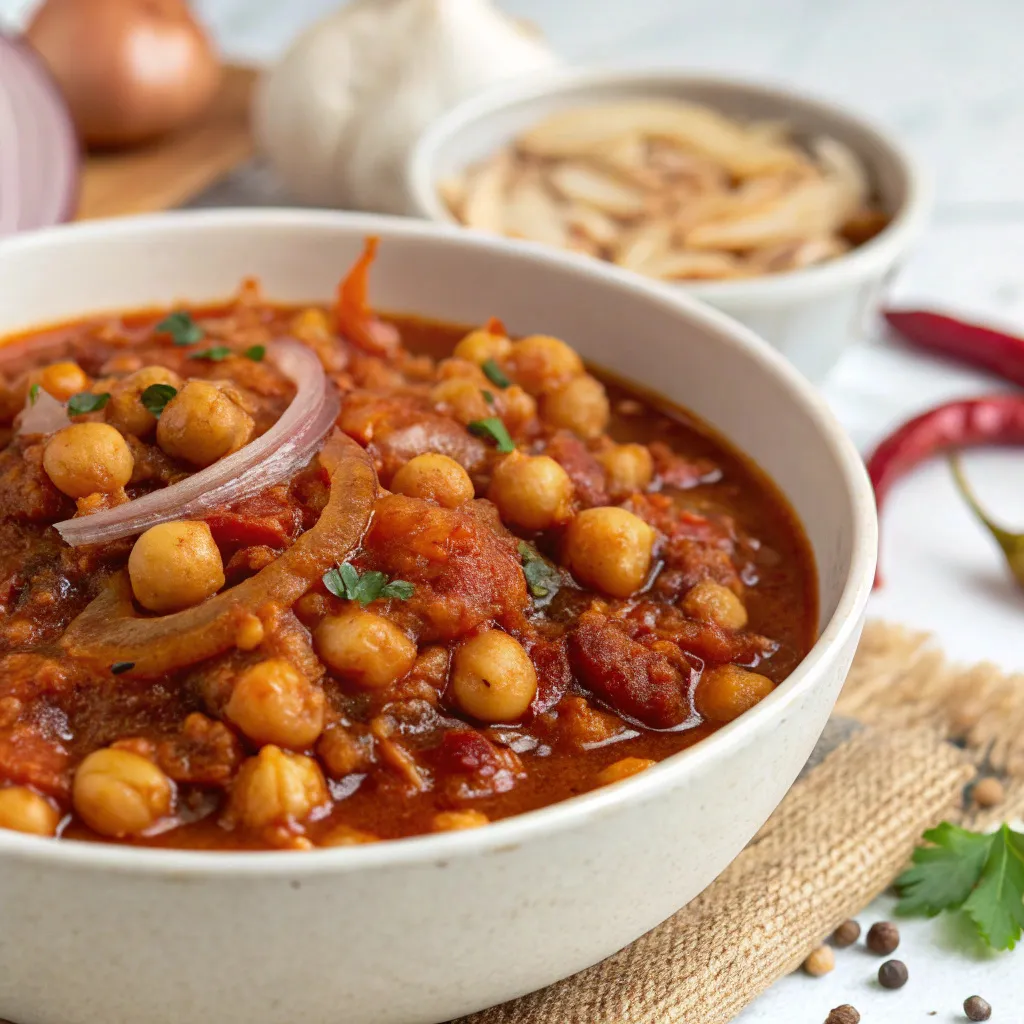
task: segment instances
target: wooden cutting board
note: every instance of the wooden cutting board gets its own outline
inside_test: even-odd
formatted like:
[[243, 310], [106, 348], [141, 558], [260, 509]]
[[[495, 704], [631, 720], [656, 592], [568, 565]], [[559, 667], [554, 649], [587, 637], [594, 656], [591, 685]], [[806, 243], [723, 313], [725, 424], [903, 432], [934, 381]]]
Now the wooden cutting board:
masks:
[[252, 155], [253, 147], [249, 121], [250, 102], [258, 71], [251, 67], [227, 66], [219, 92], [202, 118], [190, 126], [158, 143], [131, 151], [88, 156], [85, 164], [77, 218], [84, 219], [157, 211], [180, 205], [203, 191]]

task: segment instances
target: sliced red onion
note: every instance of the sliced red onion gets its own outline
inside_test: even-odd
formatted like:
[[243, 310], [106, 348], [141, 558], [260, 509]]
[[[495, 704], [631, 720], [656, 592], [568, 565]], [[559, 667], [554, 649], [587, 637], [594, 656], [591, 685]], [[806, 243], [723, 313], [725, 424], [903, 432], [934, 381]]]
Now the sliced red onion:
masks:
[[69, 419], [64, 405], [44, 390], [39, 389], [33, 401], [31, 396], [26, 399], [26, 404], [21, 414], [17, 431], [18, 435], [35, 434], [49, 434], [69, 425]]
[[0, 35], [0, 158], [0, 236], [14, 231], [39, 228], [69, 219], [76, 209], [80, 177], [80, 151], [72, 120], [59, 90], [40, 58], [26, 42]]
[[65, 541], [72, 546], [107, 542], [137, 534], [161, 522], [200, 518], [215, 508], [228, 506], [284, 480], [309, 462], [336, 421], [341, 404], [336, 389], [328, 382], [320, 362], [312, 350], [296, 341], [284, 340], [270, 346], [267, 355], [296, 386], [296, 396], [272, 428], [245, 447], [184, 480], [120, 506], [57, 523], [56, 528]]

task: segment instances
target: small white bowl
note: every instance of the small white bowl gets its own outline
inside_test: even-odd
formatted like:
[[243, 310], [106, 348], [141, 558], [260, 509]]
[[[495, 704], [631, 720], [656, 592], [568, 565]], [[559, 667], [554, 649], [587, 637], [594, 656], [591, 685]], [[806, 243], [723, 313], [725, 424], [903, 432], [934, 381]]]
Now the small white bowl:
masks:
[[780, 119], [791, 125], [797, 136], [826, 134], [848, 145], [863, 160], [891, 222], [878, 236], [841, 257], [806, 269], [742, 280], [669, 284], [728, 313], [768, 340], [813, 381], [821, 381], [847, 347], [864, 334], [864, 322], [886, 278], [924, 226], [930, 205], [930, 190], [911, 156], [890, 135], [841, 107], [776, 86], [739, 79], [674, 72], [584, 71], [557, 72], [496, 88], [457, 106], [428, 127], [410, 154], [407, 170], [410, 213], [440, 223], [458, 223], [438, 194], [437, 183], [498, 150], [524, 130], [558, 111], [629, 99], [666, 97], [690, 100], [742, 119]]
[[588, 359], [686, 406], [756, 460], [786, 494], [807, 531], [818, 567], [820, 638], [795, 672], [760, 704], [700, 743], [627, 781], [473, 831], [309, 852], [227, 853], [148, 849], [36, 838], [0, 829], [0, 1017], [28, 1024], [339, 1024], [426, 1024], [454, 1018], [564, 978], [626, 945], [697, 895], [740, 851], [786, 793], [822, 730], [853, 658], [874, 573], [876, 541], [875, 503], [862, 461], [814, 388], [752, 332], [682, 294], [600, 262], [546, 248], [410, 220], [313, 211], [217, 210], [83, 223], [0, 242], [0, 335], [99, 311], [225, 298], [245, 275], [257, 275], [267, 296], [286, 302], [328, 298], [370, 233], [382, 239], [372, 278], [373, 302], [381, 308], [472, 324], [498, 314], [517, 335], [541, 331], [564, 337]]

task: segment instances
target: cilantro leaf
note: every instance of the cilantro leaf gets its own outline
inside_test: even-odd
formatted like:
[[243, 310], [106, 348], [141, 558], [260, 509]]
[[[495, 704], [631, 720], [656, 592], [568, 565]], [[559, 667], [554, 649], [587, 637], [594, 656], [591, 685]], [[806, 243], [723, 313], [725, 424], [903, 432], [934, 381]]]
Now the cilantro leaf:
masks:
[[996, 950], [1012, 949], [1024, 931], [1024, 834], [1014, 832], [1005, 824], [994, 834], [976, 833], [945, 823], [925, 833], [923, 838], [933, 845], [921, 847], [913, 855], [913, 865], [896, 880], [902, 898], [897, 910], [903, 914], [923, 913], [932, 916], [944, 910], [962, 909], [973, 922], [984, 941]]
[[245, 357], [253, 361], [259, 362], [264, 359], [266, 352], [266, 346], [262, 345], [253, 345], [246, 349], [243, 353]]
[[488, 358], [481, 364], [481, 368], [489, 380], [496, 386], [502, 389], [509, 387], [512, 383], [510, 378], [504, 372], [494, 358]]
[[481, 392], [486, 402], [492, 406], [495, 402], [495, 398], [492, 392], [486, 389], [481, 389]]
[[489, 440], [494, 444], [499, 452], [508, 453], [515, 450], [515, 445], [502, 420], [497, 417], [487, 417], [487, 418], [470, 422], [467, 427], [471, 433]]
[[378, 598], [408, 600], [414, 592], [414, 585], [406, 581], [398, 580], [389, 581], [388, 575], [378, 571], [370, 571], [360, 574], [353, 565], [347, 562], [326, 572], [322, 578], [325, 588], [335, 596], [344, 599], [358, 601], [363, 608]]
[[159, 418], [164, 408], [170, 400], [176, 396], [177, 390], [173, 386], [163, 383], [155, 383], [144, 389], [140, 396], [140, 400], [144, 407], [154, 416]]
[[205, 360], [218, 362], [223, 360], [234, 354], [233, 350], [226, 346], [215, 346], [208, 349], [190, 355], [189, 358], [199, 360]]
[[519, 541], [518, 549], [528, 588], [534, 599], [542, 599], [534, 602], [541, 606], [550, 602], [560, 589], [561, 579], [560, 573], [532, 547], [524, 541]]
[[176, 346], [188, 346], [196, 344], [205, 337], [204, 331], [194, 320], [191, 314], [183, 309], [169, 314], [154, 326], [157, 332], [169, 334]]
[[35, 405], [39, 395], [41, 388], [38, 383], [33, 383], [30, 387], [28, 393], [29, 405]]
[[398, 580], [393, 580], [385, 585], [381, 591], [381, 596], [388, 599], [408, 600], [414, 594], [414, 585], [408, 581]]
[[67, 412], [70, 417], [101, 410], [105, 407], [111, 396], [107, 393], [80, 392], [72, 396], [67, 403]]

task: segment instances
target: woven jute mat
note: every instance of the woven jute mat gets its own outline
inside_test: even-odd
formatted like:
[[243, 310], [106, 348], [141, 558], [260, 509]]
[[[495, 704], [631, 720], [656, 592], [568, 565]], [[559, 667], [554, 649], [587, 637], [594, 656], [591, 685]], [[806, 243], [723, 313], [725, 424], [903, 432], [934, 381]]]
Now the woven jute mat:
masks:
[[[885, 889], [905, 864], [923, 831], [944, 819], [977, 829], [1024, 813], [1024, 676], [1007, 676], [990, 665], [953, 668], [925, 635], [881, 623], [869, 623], [831, 722], [802, 776], [754, 840], [710, 888], [666, 922], [604, 962], [544, 990], [463, 1019], [457, 1024], [724, 1024], [777, 979], [790, 972], [844, 919], [855, 914]], [[970, 805], [970, 787], [979, 775], [998, 776], [1006, 786], [1006, 801], [986, 812]]]

